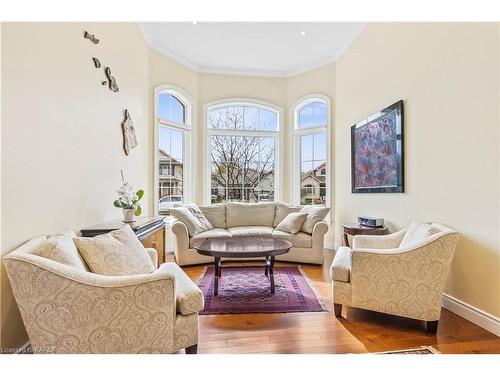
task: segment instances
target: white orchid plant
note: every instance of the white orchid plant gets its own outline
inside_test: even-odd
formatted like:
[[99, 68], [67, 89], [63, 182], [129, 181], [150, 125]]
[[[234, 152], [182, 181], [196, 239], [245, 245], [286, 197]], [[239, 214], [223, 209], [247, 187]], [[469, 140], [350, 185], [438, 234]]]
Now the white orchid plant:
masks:
[[144, 194], [144, 190], [139, 190], [135, 192], [133, 187], [127, 181], [123, 181], [121, 188], [117, 192], [119, 198], [114, 201], [114, 206], [118, 208], [127, 209], [134, 209], [134, 215], [139, 216], [142, 211], [140, 204], [138, 203]]

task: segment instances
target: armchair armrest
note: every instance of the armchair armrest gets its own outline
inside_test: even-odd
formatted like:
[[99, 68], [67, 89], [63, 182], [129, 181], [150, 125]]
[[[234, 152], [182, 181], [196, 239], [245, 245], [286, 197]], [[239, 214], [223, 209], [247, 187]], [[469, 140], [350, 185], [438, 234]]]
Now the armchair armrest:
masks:
[[178, 265], [172, 262], [167, 263], [163, 263], [160, 267], [157, 272], [171, 275], [171, 277], [175, 279], [175, 287], [176, 309], [177, 312], [183, 315], [187, 315], [201, 311], [204, 307], [204, 297], [202, 292], [198, 287], [184, 272]]
[[397, 248], [401, 242], [406, 232], [406, 229], [390, 234], [386, 235], [357, 235], [353, 237], [353, 242], [352, 249], [386, 249]]

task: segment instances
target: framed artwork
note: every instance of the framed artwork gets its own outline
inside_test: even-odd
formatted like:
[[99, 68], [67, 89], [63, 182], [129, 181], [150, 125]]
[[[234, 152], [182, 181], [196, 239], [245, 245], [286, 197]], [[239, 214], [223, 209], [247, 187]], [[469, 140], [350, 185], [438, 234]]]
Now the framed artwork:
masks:
[[352, 193], [404, 193], [404, 123], [403, 100], [400, 100], [377, 113], [359, 122], [351, 127], [351, 163]]

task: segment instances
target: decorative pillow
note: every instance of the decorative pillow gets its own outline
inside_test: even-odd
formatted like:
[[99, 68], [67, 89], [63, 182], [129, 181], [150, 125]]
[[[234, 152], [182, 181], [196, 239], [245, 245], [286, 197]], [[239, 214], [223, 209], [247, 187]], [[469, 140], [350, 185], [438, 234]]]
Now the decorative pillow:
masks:
[[276, 227], [285, 219], [288, 214], [293, 213], [299, 212], [301, 210], [301, 206], [296, 206], [279, 202], [277, 203], [276, 204], [276, 208], [274, 221], [273, 226]]
[[225, 204], [215, 204], [207, 206], [200, 206], [199, 208], [204, 215], [214, 228], [226, 228], [226, 209]]
[[304, 223], [301, 228], [301, 231], [307, 233], [312, 234], [313, 229], [315, 224], [323, 220], [331, 209], [328, 207], [321, 206], [305, 205], [300, 211], [300, 213], [307, 213], [308, 215]]
[[286, 216], [285, 219], [280, 222], [276, 228], [276, 230], [286, 232], [291, 234], [295, 234], [299, 232], [308, 215], [307, 213], [301, 213], [295, 212], [297, 213], [291, 213]]
[[177, 219], [185, 224], [191, 237], [195, 236], [197, 234], [214, 228], [212, 225], [207, 219], [201, 211], [196, 204], [187, 204], [180, 207], [175, 207], [170, 210], [171, 215]]
[[98, 235], [94, 237], [75, 237], [74, 241], [80, 253], [88, 265], [91, 271], [98, 274], [113, 276], [143, 274], [154, 272], [155, 268], [153, 263], [147, 252], [128, 224], [119, 229], [102, 235]]
[[88, 271], [88, 268], [81, 257], [75, 245], [73, 240], [76, 236], [74, 232], [65, 232], [63, 234], [49, 237], [35, 252], [34, 254], [57, 262], [83, 271]]
[[408, 247], [423, 240], [428, 237], [432, 234], [432, 226], [426, 223], [412, 222], [408, 228], [400, 244], [399, 248]]

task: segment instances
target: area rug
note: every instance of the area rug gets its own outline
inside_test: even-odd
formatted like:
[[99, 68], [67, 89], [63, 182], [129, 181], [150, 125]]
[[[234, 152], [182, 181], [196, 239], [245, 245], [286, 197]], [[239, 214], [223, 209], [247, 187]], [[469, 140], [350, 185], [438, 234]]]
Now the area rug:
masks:
[[431, 346], [423, 346], [419, 348], [391, 351], [375, 353], [378, 354], [438, 354], [442, 353], [435, 348]]
[[274, 267], [275, 293], [271, 295], [269, 278], [264, 275], [264, 267], [248, 266], [222, 267], [217, 297], [213, 294], [214, 266], [207, 267], [197, 283], [203, 292], [205, 299], [205, 309], [199, 313], [203, 315], [220, 314], [259, 313], [313, 312], [320, 311], [327, 311], [323, 302], [307, 277], [298, 266]]

